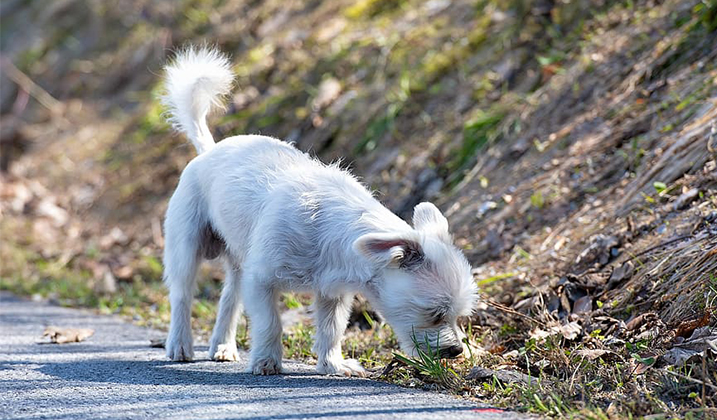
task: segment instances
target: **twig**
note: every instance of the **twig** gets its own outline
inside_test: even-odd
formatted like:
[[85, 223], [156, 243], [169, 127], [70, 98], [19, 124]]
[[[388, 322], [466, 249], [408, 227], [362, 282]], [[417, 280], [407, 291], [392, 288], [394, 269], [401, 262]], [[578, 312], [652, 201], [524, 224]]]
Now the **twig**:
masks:
[[670, 374], [694, 383], [699, 384], [703, 386], [709, 387], [715, 390], [717, 390], [717, 386], [711, 385], [713, 384], [709, 384], [705, 381], [702, 381], [688, 377], [688, 376], [684, 375], [665, 369], [659, 369], [659, 371], [668, 373]]
[[52, 114], [59, 115], [63, 113], [65, 108], [64, 104], [56, 99], [45, 90], [34, 82], [25, 74], [21, 71], [5, 56], [0, 56], [0, 64], [8, 78], [14, 82], [33, 97], [38, 100], [38, 102], [49, 110]]
[[398, 365], [402, 365], [405, 366], [405, 363], [398, 359], [394, 356], [394, 357], [386, 366], [380, 375], [380, 376], [384, 376], [386, 375], [395, 369]]
[[541, 326], [545, 326], [545, 323], [539, 320], [527, 315], [521, 313], [500, 303], [493, 300], [482, 294], [481, 299], [491, 306], [502, 311], [524, 318]]
[[652, 251], [675, 243], [693, 237], [693, 235], [685, 235], [678, 237], [656, 245], [648, 248], [638, 253], [631, 256], [631, 260], [635, 259]]

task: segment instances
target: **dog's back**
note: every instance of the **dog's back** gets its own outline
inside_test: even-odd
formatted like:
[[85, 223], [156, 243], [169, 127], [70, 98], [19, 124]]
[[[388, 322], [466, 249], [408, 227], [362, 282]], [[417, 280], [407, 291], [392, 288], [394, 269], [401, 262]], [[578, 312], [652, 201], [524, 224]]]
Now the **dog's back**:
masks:
[[[207, 228], [221, 235], [220, 239], [234, 259], [244, 261], [251, 247], [263, 247], [255, 253], [263, 257], [261, 263], [251, 266], [262, 267], [295, 282], [287, 287], [304, 286], [308, 288], [318, 286], [311, 283], [317, 278], [335, 285], [334, 280], [325, 275], [334, 268], [328, 265], [350, 263], [352, 259], [343, 254], [328, 258], [331, 254], [342, 253], [351, 247], [339, 242], [353, 241], [364, 232], [358, 231], [348, 235], [344, 229], [363, 216], [374, 215], [377, 230], [384, 224], [386, 230], [404, 227], [408, 229], [408, 225], [382, 206], [351, 174], [335, 165], [325, 165], [282, 141], [264, 136], [247, 135], [227, 138], [208, 151], [195, 158], [185, 169], [175, 195], [180, 200], [170, 200], [170, 213], [173, 207], [185, 208], [188, 196], [192, 195], [198, 217]], [[352, 267], [341, 267], [341, 273]]]

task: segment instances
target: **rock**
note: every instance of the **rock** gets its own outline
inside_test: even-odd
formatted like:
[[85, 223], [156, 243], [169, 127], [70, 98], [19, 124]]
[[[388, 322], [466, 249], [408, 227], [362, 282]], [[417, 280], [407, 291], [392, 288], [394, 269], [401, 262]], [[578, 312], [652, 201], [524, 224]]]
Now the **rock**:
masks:
[[166, 340], [166, 338], [156, 338], [154, 339], [150, 339], [150, 347], [153, 348], [165, 348]]
[[707, 223], [711, 223], [717, 221], [717, 211], [713, 211], [704, 217], [704, 219]]
[[116, 279], [109, 268], [105, 268], [102, 278], [96, 283], [95, 292], [102, 295], [113, 294], [117, 292], [117, 283]]
[[610, 259], [614, 248], [620, 247], [620, 240], [616, 237], [599, 234], [593, 237], [589, 246], [580, 253], [576, 259], [576, 264], [590, 265], [597, 262], [601, 266], [606, 264]]
[[592, 309], [592, 298], [586, 295], [577, 300], [573, 305], [573, 313], [578, 314], [582, 314], [590, 312]]
[[37, 207], [36, 211], [39, 216], [46, 217], [50, 219], [55, 227], [60, 227], [65, 225], [69, 219], [69, 215], [67, 211], [55, 204], [52, 199], [45, 198], [41, 201]]
[[687, 207], [699, 194], [699, 189], [693, 188], [682, 194], [677, 198], [673, 204], [673, 210], [678, 211], [676, 210], [681, 210]]
[[497, 208], [497, 203], [493, 201], [487, 201], [482, 203], [479, 207], [475, 216], [479, 219], [483, 218], [487, 212], [496, 208]]
[[634, 265], [631, 261], [627, 261], [619, 267], [613, 269], [613, 271], [608, 281], [606, 288], [608, 290], [613, 288], [619, 283], [624, 280], [628, 279], [633, 276], [634, 270]]
[[336, 100], [341, 92], [341, 84], [336, 78], [328, 78], [321, 82], [319, 86], [317, 95], [312, 102], [312, 110], [317, 111], [326, 107]]

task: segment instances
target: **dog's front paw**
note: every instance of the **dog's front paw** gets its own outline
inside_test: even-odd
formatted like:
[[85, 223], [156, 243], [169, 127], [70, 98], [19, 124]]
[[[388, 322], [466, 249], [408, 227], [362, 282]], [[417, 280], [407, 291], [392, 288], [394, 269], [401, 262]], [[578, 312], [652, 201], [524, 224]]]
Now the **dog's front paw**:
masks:
[[275, 375], [281, 373], [281, 362], [271, 358], [262, 358], [252, 363], [248, 371], [256, 375]]
[[356, 359], [342, 359], [335, 361], [328, 361], [320, 362], [317, 366], [317, 372], [322, 374], [333, 375], [340, 375], [349, 377], [353, 376], [358, 377], [366, 377], [366, 371]]
[[185, 338], [173, 337], [170, 333], [170, 337], [166, 341], [166, 356], [173, 361], [184, 362], [192, 361], [194, 356], [193, 347], [191, 336], [189, 338], [183, 337]]
[[231, 344], [218, 344], [215, 349], [212, 347], [209, 352], [211, 359], [215, 361], [226, 362], [233, 362], [238, 361], [239, 357], [238, 351], [235, 344], [233, 347]]

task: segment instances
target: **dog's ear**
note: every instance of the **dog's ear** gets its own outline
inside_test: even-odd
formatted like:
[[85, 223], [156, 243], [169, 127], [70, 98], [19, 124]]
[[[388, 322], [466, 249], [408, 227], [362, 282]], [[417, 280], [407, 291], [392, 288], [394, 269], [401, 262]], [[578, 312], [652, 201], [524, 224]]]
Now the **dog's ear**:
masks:
[[360, 237], [354, 242], [353, 246], [356, 251], [374, 263], [382, 267], [389, 267], [410, 270], [417, 268], [423, 261], [425, 257], [420, 245], [418, 238], [411, 237], [411, 235], [398, 233], [369, 233]]
[[421, 231], [435, 234], [442, 240], [447, 243], [452, 243], [447, 220], [436, 206], [429, 202], [423, 202], [415, 206], [413, 217], [413, 224], [415, 229]]

